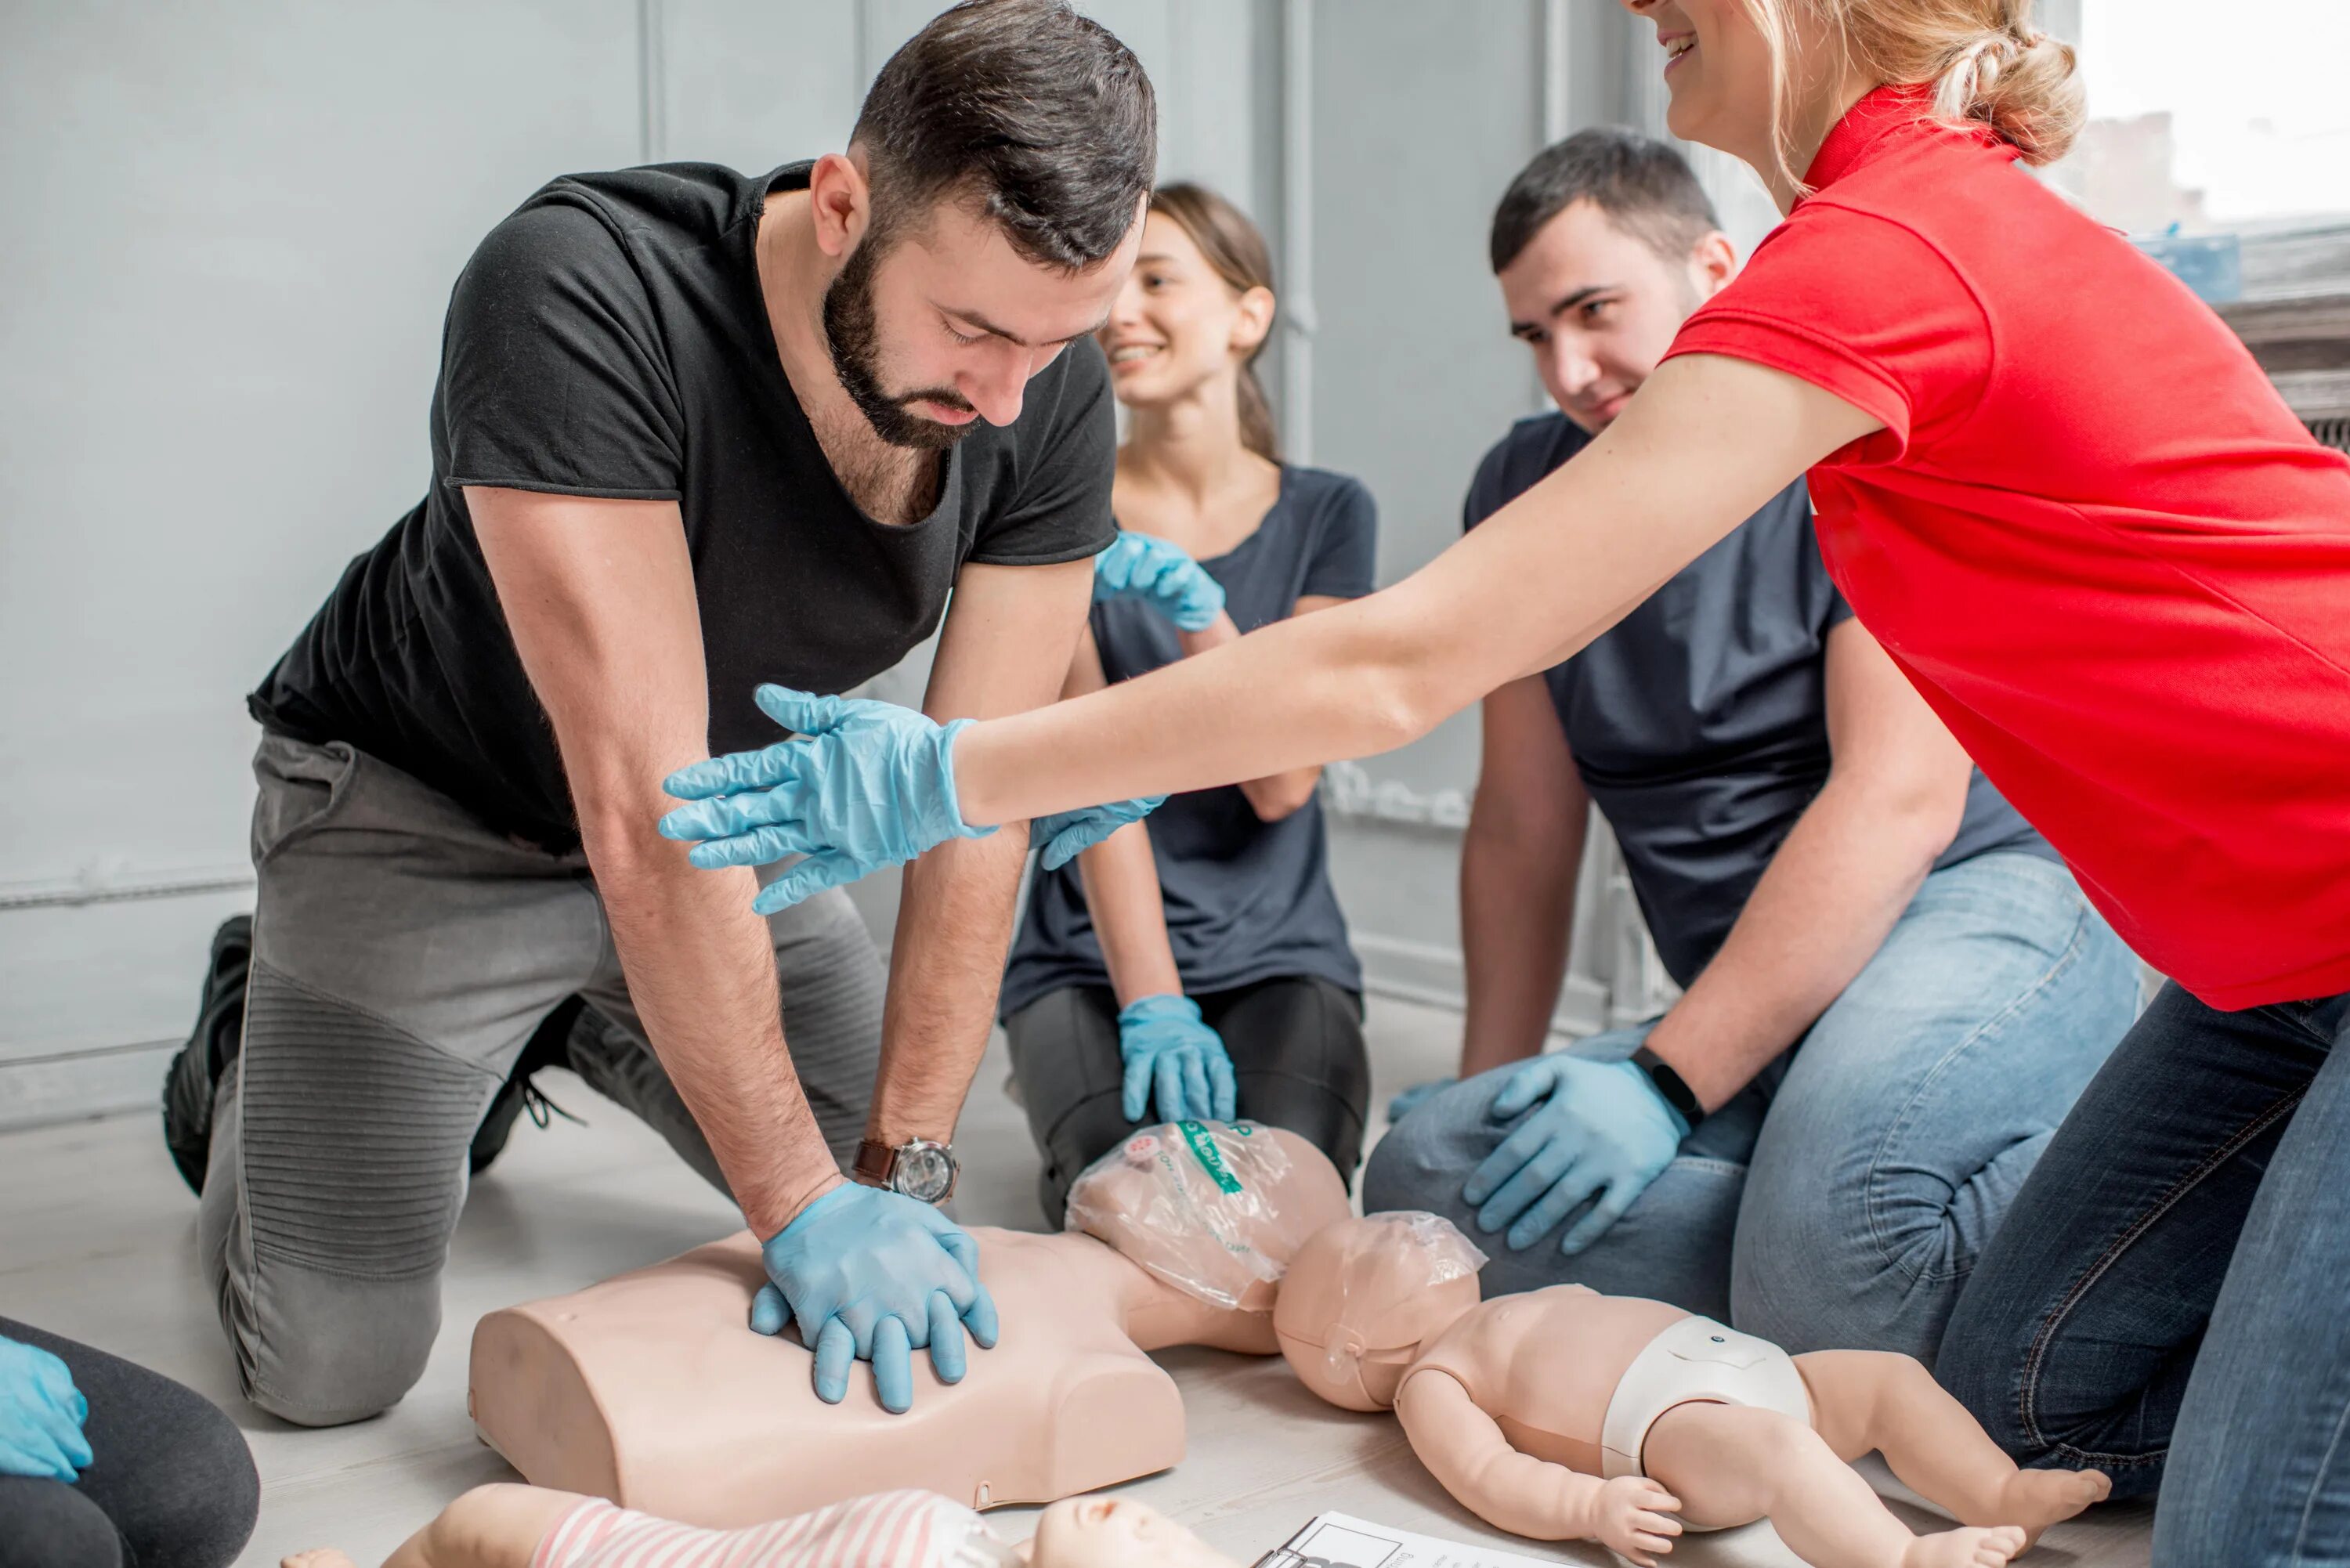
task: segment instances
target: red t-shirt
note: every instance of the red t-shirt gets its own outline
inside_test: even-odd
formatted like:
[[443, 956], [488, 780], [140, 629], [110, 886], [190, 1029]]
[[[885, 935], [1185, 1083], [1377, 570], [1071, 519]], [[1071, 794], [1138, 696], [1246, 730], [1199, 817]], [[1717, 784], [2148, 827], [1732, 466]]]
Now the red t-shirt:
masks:
[[2137, 953], [2211, 1005], [2231, 1009], [2350, 991], [2350, 461], [2313, 440], [2224, 324], [2167, 272], [2043, 186], [1986, 134], [1931, 123], [1917, 89], [1879, 88], [1835, 128], [1808, 174], [1814, 192], [1757, 248], [1746, 271], [1688, 321], [1670, 352], [1719, 354], [1777, 369], [1838, 395], [1887, 428], [1832, 455], [1809, 473], [1824, 559], [1858, 615], [1999, 788], [2066, 857], [2087, 894]]

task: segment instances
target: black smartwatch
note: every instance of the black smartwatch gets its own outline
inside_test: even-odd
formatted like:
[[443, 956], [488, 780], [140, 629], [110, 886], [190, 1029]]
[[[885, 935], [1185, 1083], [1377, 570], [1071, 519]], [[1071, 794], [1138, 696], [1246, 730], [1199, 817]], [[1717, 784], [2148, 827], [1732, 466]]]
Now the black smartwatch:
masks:
[[1682, 1117], [1692, 1132], [1704, 1119], [1706, 1114], [1694, 1094], [1674, 1068], [1643, 1045], [1637, 1050], [1629, 1060], [1647, 1074], [1661, 1096]]

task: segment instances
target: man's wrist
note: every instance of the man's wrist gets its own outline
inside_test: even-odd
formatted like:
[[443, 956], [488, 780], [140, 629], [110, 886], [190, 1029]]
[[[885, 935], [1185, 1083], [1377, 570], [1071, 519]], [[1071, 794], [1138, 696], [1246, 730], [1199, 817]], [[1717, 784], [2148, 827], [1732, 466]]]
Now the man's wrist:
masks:
[[847, 1183], [837, 1169], [830, 1169], [805, 1186], [786, 1189], [781, 1194], [775, 1210], [763, 1216], [746, 1213], [745, 1218], [763, 1246], [785, 1229], [812, 1205], [830, 1192]]
[[1706, 1108], [1675, 1067], [1644, 1044], [1636, 1051], [1627, 1064], [1642, 1075], [1666, 1108], [1679, 1121], [1684, 1137], [1706, 1118]]

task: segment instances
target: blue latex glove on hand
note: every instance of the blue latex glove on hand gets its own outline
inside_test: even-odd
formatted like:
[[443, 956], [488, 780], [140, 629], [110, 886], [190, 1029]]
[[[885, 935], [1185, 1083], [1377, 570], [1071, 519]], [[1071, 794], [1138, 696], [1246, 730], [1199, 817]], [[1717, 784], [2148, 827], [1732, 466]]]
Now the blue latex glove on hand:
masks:
[[1396, 1095], [1388, 1104], [1388, 1117], [1390, 1124], [1399, 1122], [1415, 1107], [1440, 1091], [1455, 1085], [1458, 1080], [1449, 1075], [1410, 1086]]
[[1097, 603], [1121, 597], [1143, 598], [1182, 630], [1197, 632], [1208, 628], [1225, 607], [1225, 589], [1178, 545], [1155, 536], [1122, 530], [1110, 545], [1095, 557], [1094, 599]]
[[48, 1351], [0, 1336], [0, 1474], [77, 1482], [79, 1470], [92, 1463], [93, 1453], [83, 1429], [88, 1406], [65, 1363]]
[[1494, 1120], [1506, 1120], [1544, 1101], [1471, 1174], [1461, 1193], [1465, 1203], [1479, 1209], [1475, 1222], [1488, 1235], [1507, 1230], [1506, 1245], [1522, 1251], [1587, 1202], [1597, 1199], [1564, 1236], [1560, 1250], [1570, 1257], [1586, 1249], [1620, 1218], [1645, 1188], [1668, 1167], [1690, 1128], [1659, 1092], [1646, 1073], [1629, 1061], [1601, 1062], [1553, 1054], [1524, 1063], [1508, 1078], [1491, 1106]]
[[993, 1298], [979, 1280], [977, 1241], [931, 1205], [882, 1189], [848, 1183], [819, 1197], [765, 1244], [762, 1252], [769, 1280], [752, 1303], [750, 1325], [754, 1332], [774, 1335], [795, 1319], [814, 1355], [814, 1387], [819, 1398], [837, 1405], [846, 1397], [851, 1363], [869, 1360], [880, 1404], [893, 1414], [910, 1409], [912, 1397], [911, 1350], [927, 1347], [939, 1380], [957, 1384], [966, 1373], [965, 1330], [984, 1349], [995, 1345], [999, 1327]]
[[1042, 867], [1050, 872], [1131, 823], [1141, 819], [1165, 802], [1165, 794], [1118, 802], [1056, 814], [1031, 821], [1031, 844], [1042, 847]]
[[1180, 995], [1164, 994], [1141, 998], [1123, 1008], [1118, 1015], [1124, 1073], [1122, 1108], [1127, 1120], [1140, 1123], [1155, 1092], [1155, 1121], [1211, 1120], [1230, 1122], [1236, 1115], [1236, 1087], [1232, 1061], [1218, 1033], [1204, 1023], [1196, 1002]]
[[698, 840], [689, 858], [702, 868], [765, 864], [794, 854], [806, 857], [762, 890], [752, 907], [764, 916], [918, 855], [951, 837], [984, 837], [996, 830], [965, 825], [957, 805], [951, 763], [952, 740], [971, 721], [939, 725], [916, 711], [871, 700], [824, 696], [764, 684], [754, 694], [761, 710], [797, 736], [756, 752], [738, 753], [691, 764], [663, 781], [667, 794], [691, 802], [662, 817], [659, 831], [673, 839]]

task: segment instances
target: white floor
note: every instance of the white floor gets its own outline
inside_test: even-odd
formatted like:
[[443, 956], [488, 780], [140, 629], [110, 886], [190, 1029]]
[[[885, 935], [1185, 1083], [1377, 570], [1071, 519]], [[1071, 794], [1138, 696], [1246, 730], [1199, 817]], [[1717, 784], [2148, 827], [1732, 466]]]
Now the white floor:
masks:
[[[445, 1277], [443, 1329], [423, 1380], [400, 1407], [374, 1421], [325, 1432], [289, 1428], [243, 1406], [192, 1260], [194, 1203], [167, 1160], [154, 1119], [141, 1115], [0, 1135], [0, 1311], [153, 1366], [199, 1389], [233, 1413], [249, 1436], [264, 1481], [262, 1518], [243, 1563], [265, 1564], [296, 1549], [336, 1543], [370, 1565], [464, 1487], [513, 1475], [473, 1435], [464, 1414], [465, 1347], [482, 1313], [653, 1262], [737, 1228], [740, 1220], [639, 1124], [561, 1075], [550, 1075], [551, 1092], [591, 1125], [521, 1126], [504, 1159], [473, 1189]], [[1185, 1350], [1164, 1359], [1186, 1388], [1191, 1454], [1179, 1468], [1128, 1489], [1187, 1522], [1246, 1565], [1319, 1510], [1333, 1509], [1457, 1538], [1487, 1540], [1545, 1560], [1586, 1564], [1614, 1561], [1596, 1547], [1545, 1547], [1493, 1533], [1451, 1501], [1418, 1464], [1392, 1418], [1341, 1412], [1309, 1397], [1279, 1362]], [[957, 1209], [964, 1222], [1035, 1229], [1035, 1166], [1019, 1111], [1003, 1097], [1001, 1044], [983, 1069], [958, 1137], [968, 1172]], [[1399, 1002], [1374, 1002], [1370, 1018], [1377, 1106], [1397, 1088], [1443, 1071], [1456, 1048], [1457, 1017]], [[2050, 1533], [2027, 1563], [2119, 1568], [2148, 1562], [2147, 1510], [2116, 1505]], [[1711, 1568], [1779, 1568], [1795, 1563], [1764, 1526], [1684, 1542], [1671, 1560]], [[1933, 1519], [1879, 1469], [1871, 1473], [1912, 1524], [1930, 1529]], [[1002, 1529], [1024, 1534], [1021, 1521], [998, 1515]]]

